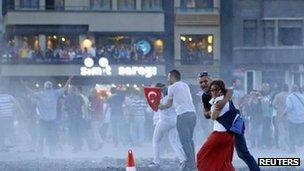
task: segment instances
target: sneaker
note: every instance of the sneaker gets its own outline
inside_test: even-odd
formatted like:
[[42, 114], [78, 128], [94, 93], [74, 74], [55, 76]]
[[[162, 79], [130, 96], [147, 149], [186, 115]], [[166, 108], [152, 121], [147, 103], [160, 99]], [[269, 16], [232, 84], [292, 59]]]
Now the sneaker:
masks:
[[179, 167], [180, 171], [182, 171], [186, 170], [186, 161], [182, 161], [184, 162], [180, 162]]
[[159, 168], [160, 168], [160, 164], [153, 162], [152, 162], [147, 166], [150, 168], [156, 168], [154, 169]]

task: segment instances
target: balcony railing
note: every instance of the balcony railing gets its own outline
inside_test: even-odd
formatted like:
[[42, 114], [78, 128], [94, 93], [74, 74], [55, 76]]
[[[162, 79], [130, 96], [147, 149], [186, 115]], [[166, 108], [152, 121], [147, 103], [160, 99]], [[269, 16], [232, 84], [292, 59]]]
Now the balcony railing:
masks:
[[291, 47], [285, 46], [281, 46], [283, 47], [235, 47], [233, 50], [233, 57], [234, 63], [239, 64], [272, 64], [299, 63], [303, 63], [304, 50], [304, 46], [289, 46]]
[[[139, 12], [138, 10], [134, 9], [122, 9], [114, 10], [113, 8], [109, 7], [105, 7], [87, 6], [37, 6], [29, 7], [17, 6], [13, 6], [9, 8], [8, 11], [97, 11], [114, 12], [118, 12], [116, 11], [123, 12]], [[145, 9], [139, 10], [142, 12], [160, 12], [164, 11], [160, 8], [152, 8], [150, 9]]]
[[194, 13], [198, 14], [196, 13], [205, 14], [217, 14], [219, 13], [219, 9], [217, 8], [210, 7], [206, 8], [187, 8], [177, 7], [179, 8], [175, 8], [175, 12], [178, 13], [184, 14], [185, 12], [185, 14], [190, 13]]

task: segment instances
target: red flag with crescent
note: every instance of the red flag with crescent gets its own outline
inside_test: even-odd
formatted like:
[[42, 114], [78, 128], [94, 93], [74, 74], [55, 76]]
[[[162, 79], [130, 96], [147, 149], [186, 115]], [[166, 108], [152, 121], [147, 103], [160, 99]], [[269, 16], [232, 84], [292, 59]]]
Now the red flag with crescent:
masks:
[[161, 88], [157, 87], [144, 87], [144, 90], [145, 96], [149, 105], [152, 109], [153, 111], [157, 111], [158, 109], [159, 103], [160, 105], [161, 93]]

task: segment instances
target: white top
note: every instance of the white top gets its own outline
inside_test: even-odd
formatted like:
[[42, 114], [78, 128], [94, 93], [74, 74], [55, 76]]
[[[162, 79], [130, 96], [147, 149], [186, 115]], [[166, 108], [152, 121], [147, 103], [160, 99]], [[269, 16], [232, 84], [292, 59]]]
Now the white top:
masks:
[[[159, 116], [160, 121], [168, 122], [173, 121], [175, 121], [177, 117], [177, 115], [175, 109], [172, 107], [169, 108], [164, 110], [162, 110], [160, 111]], [[164, 97], [163, 97], [160, 102], [160, 104], [164, 105], [165, 104], [168, 102], [168, 95]]]
[[[212, 105], [211, 107], [211, 111], [212, 113], [215, 109], [215, 104], [219, 101], [224, 99], [224, 96], [223, 95], [215, 98], [213, 98], [208, 102]], [[214, 120], [214, 125], [213, 129], [214, 131], [225, 132], [227, 131], [222, 124], [221, 125], [218, 121]], [[228, 111], [229, 111], [229, 103], [226, 103], [226, 104], [220, 112], [219, 116], [218, 117], [222, 116], [222, 115]]]
[[[293, 123], [300, 124], [300, 123], [304, 123], [304, 105], [302, 104], [303, 102], [304, 104], [304, 95], [298, 92], [294, 92], [287, 96], [286, 102], [287, 118], [287, 119]], [[298, 96], [299, 98], [296, 97]], [[300, 102], [302, 101], [302, 103]]]
[[187, 112], [195, 112], [195, 108], [193, 104], [193, 101], [191, 95], [189, 86], [185, 83], [181, 81], [178, 81], [168, 87], [168, 99], [173, 99], [173, 107], [175, 108], [177, 115], [180, 115]]

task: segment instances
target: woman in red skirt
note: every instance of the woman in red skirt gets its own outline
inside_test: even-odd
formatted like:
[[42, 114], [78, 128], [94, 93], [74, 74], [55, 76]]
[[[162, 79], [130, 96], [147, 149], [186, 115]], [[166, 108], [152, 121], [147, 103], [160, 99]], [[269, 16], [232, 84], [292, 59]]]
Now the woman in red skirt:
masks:
[[229, 110], [229, 103], [226, 103], [224, 107], [220, 110], [215, 109], [216, 103], [224, 99], [224, 95], [226, 94], [226, 90], [224, 82], [221, 80], [215, 80], [211, 82], [209, 87], [210, 93], [211, 91], [212, 98], [209, 103], [212, 105], [210, 111], [207, 111], [211, 118], [214, 122], [214, 126], [213, 131], [209, 136], [206, 141], [197, 154], [197, 166], [199, 171], [233, 171], [234, 169], [232, 162], [234, 146], [234, 135], [226, 130], [223, 125], [216, 121], [217, 118], [222, 115]]

